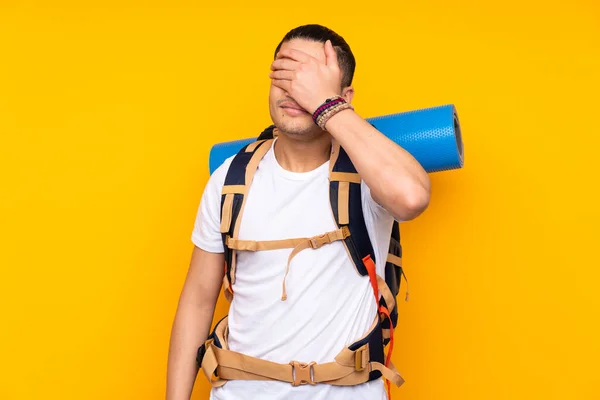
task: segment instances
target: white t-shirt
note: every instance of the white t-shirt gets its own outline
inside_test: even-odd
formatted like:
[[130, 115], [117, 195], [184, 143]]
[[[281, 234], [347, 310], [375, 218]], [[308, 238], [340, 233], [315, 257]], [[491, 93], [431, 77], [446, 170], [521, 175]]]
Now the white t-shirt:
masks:
[[[367, 332], [376, 315], [376, 306], [368, 276], [360, 276], [341, 242], [337, 241], [317, 249], [304, 249], [292, 260], [286, 282], [287, 300], [281, 301], [282, 285], [290, 249], [250, 252], [246, 251], [238, 252], [234, 292], [229, 312], [229, 346], [231, 350], [275, 362], [286, 364], [293, 360], [304, 362], [330, 363], [338, 353]], [[284, 169], [278, 164], [272, 145], [257, 168], [246, 202], [239, 233], [239, 240], [270, 240], [310, 237], [337, 229], [331, 209], [329, 197], [329, 161], [307, 173], [294, 173]], [[345, 387], [322, 384], [293, 387], [290, 383], [277, 381], [228, 381], [224, 386], [212, 389], [210, 400], [244, 400], [248, 399], [277, 400], [303, 399], [310, 400], [383, 400], [387, 398], [383, 379], [378, 379], [361, 385]], [[210, 177], [201, 200], [192, 236], [194, 245], [209, 252], [223, 252], [220, 224], [221, 191], [227, 171], [233, 157], [229, 157]], [[374, 247], [379, 275], [384, 276], [384, 267], [389, 245], [393, 217], [371, 198], [369, 188], [362, 182], [362, 201], [366, 225]]]

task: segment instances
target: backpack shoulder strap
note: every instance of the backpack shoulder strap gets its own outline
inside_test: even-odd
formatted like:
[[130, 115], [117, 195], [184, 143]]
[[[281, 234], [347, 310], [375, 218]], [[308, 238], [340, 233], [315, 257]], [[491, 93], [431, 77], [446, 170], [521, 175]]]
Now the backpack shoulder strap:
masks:
[[278, 135], [278, 131], [275, 125], [271, 125], [261, 132], [262, 133], [258, 136], [257, 140], [261, 140], [272, 139]]
[[368, 233], [363, 213], [361, 190], [361, 178], [347, 154], [337, 141], [333, 141], [330, 163], [330, 202], [335, 221], [339, 228], [348, 227], [350, 234], [344, 241], [345, 245], [358, 273], [363, 276], [369, 275], [365, 262], [370, 259], [375, 263], [375, 254]]
[[221, 207], [221, 224], [220, 229], [224, 247], [225, 265], [224, 289], [226, 298], [230, 301], [233, 294], [232, 286], [235, 281], [236, 252], [228, 247], [228, 241], [231, 239], [237, 239], [239, 233], [241, 217], [246, 203], [247, 194], [259, 163], [271, 146], [273, 139], [260, 139], [245, 146], [234, 157], [228, 170], [222, 190]]
[[[335, 140], [332, 147], [330, 170], [330, 201], [335, 220], [339, 227], [346, 226], [351, 234], [343, 241], [358, 273], [363, 276], [369, 275], [379, 313], [384, 316], [382, 323], [383, 342], [384, 346], [393, 340], [393, 330], [397, 323], [398, 315], [396, 298], [400, 285], [400, 280], [404, 273], [402, 267], [402, 250], [400, 242], [400, 230], [398, 221], [393, 222], [385, 268], [385, 278], [377, 277], [376, 268], [376, 259], [374, 251], [365, 222], [362, 205], [361, 186], [362, 181], [348, 155]], [[385, 364], [389, 363], [392, 350], [392, 344]]]

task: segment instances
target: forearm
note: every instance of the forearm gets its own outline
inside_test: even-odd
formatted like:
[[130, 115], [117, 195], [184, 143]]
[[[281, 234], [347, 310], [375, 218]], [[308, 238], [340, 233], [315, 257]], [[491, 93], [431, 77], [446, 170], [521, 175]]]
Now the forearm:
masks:
[[333, 116], [326, 124], [327, 131], [337, 140], [347, 153], [362, 178], [371, 190], [372, 196], [379, 204], [385, 208], [398, 220], [410, 220], [422, 213], [429, 203], [430, 189], [430, 180], [428, 174], [411, 154], [380, 132], [364, 119], [352, 110], [344, 110]]
[[197, 350], [207, 337], [210, 331], [214, 309], [214, 305], [199, 305], [195, 302], [182, 296], [177, 310], [172, 329], [168, 359], [167, 392], [166, 400], [189, 400], [191, 395], [198, 370], [196, 359]]

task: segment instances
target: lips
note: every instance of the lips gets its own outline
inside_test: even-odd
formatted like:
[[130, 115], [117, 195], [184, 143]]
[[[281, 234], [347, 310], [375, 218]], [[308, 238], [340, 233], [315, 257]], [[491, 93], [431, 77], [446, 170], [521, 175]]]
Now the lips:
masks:
[[280, 107], [290, 109], [306, 112], [304, 109], [295, 103], [289, 102], [285, 102], [281, 104]]

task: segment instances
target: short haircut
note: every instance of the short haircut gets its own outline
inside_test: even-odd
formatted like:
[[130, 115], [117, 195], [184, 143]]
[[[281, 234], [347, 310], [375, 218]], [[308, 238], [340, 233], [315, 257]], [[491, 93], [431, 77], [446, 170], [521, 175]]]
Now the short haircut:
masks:
[[295, 39], [304, 39], [324, 43], [329, 39], [337, 53], [338, 63], [342, 71], [342, 88], [352, 85], [356, 64], [354, 56], [348, 44], [343, 37], [332, 30], [324, 26], [316, 24], [310, 24], [297, 27], [287, 33], [278, 45], [275, 51], [275, 58], [283, 43]]

